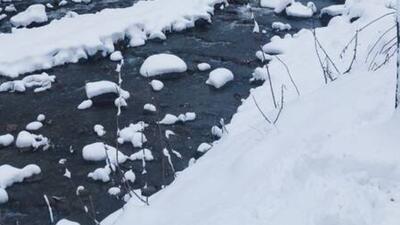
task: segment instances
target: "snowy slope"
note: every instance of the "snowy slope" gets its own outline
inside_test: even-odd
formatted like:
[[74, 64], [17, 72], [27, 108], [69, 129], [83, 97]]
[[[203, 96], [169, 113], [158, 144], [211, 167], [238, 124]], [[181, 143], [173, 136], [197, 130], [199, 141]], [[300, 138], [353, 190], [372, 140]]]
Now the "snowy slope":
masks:
[[[150, 206], [140, 205], [136, 199], [132, 199], [121, 209], [102, 222], [102, 225], [126, 225], [134, 223], [140, 225], [172, 224], [177, 225], [227, 225], [260, 224], [279, 225], [286, 224], [309, 225], [394, 225], [400, 222], [400, 155], [398, 151], [400, 128], [400, 114], [394, 112], [395, 64], [393, 59], [378, 71], [369, 71], [364, 60], [371, 45], [387, 28], [393, 25], [393, 17], [387, 17], [359, 35], [358, 56], [350, 73], [337, 75], [337, 80], [325, 85], [318, 59], [315, 55], [314, 40], [311, 31], [302, 31], [293, 38], [275, 39], [273, 44], [263, 46], [265, 50], [278, 49], [281, 53], [280, 58], [287, 63], [301, 93], [300, 98], [278, 59], [269, 64], [278, 100], [281, 84], [286, 85], [284, 110], [276, 125], [272, 126], [264, 120], [251, 97], [244, 101], [228, 128], [229, 134], [224, 135], [205, 156], [180, 174], [174, 183], [150, 199]], [[345, 71], [351, 61], [351, 53], [340, 60], [340, 52], [357, 28], [390, 11], [378, 0], [347, 1], [345, 16], [334, 18], [328, 28], [317, 29], [318, 37], [341, 71]], [[263, 86], [252, 91], [262, 110], [273, 120], [277, 110], [273, 108], [268, 81]], [[355, 23], [348, 22], [353, 16], [362, 16]]]
[[76, 62], [80, 59], [85, 59], [101, 51], [104, 56], [114, 51], [114, 43], [128, 37], [132, 46], [143, 45], [147, 39], [160, 38], [165, 40], [165, 32], [172, 31], [180, 31], [194, 26], [194, 22], [199, 19], [211, 20], [214, 4], [223, 2], [226, 0], [155, 0], [153, 1], [140, 1], [131, 7], [119, 9], [106, 9], [94, 14], [82, 14], [71, 18], [65, 17], [59, 20], [54, 20], [49, 24], [41, 27], [29, 29], [19, 29], [14, 32], [0, 35], [0, 75], [15, 77], [21, 74], [49, 68], [67, 63]]

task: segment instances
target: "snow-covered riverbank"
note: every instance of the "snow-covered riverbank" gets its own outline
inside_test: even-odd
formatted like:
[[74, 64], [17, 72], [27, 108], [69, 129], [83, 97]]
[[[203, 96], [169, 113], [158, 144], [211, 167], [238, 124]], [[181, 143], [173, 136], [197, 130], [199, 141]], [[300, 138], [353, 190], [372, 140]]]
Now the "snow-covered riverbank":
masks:
[[0, 75], [15, 77], [22, 74], [44, 69], [48, 69], [58, 65], [77, 62], [81, 59], [85, 59], [99, 52], [105, 56], [114, 51], [114, 43], [128, 38], [131, 47], [144, 45], [147, 39], [166, 39], [165, 32], [180, 31], [194, 26], [196, 20], [201, 19], [211, 22], [211, 15], [214, 10], [214, 5], [226, 0], [194, 0], [190, 1], [172, 0], [156, 0], [154, 1], [141, 1], [128, 8], [116, 9], [106, 9], [94, 14], [85, 14], [62, 18], [44, 26], [30, 29], [18, 29], [13, 32], [0, 35]]
[[[398, 152], [398, 137], [400, 133], [400, 115], [394, 112], [395, 74], [395, 60], [391, 59], [380, 67], [387, 57], [379, 51], [393, 38], [393, 32], [379, 40], [380, 35], [394, 25], [394, 15], [389, 15], [364, 29], [359, 30], [375, 19], [394, 11], [379, 0], [368, 0], [358, 1], [346, 0], [344, 15], [333, 18], [328, 27], [316, 29], [316, 39], [311, 31], [305, 29], [292, 37], [275, 38], [262, 49], [267, 52], [279, 53], [279, 59], [275, 57], [269, 65], [272, 86], [267, 80], [262, 87], [254, 89], [227, 127], [228, 133], [215, 143], [212, 149], [192, 166], [180, 174], [174, 183], [150, 199], [150, 206], [142, 206], [134, 198], [120, 210], [110, 216], [102, 224], [128, 225], [134, 223], [140, 225], [168, 224], [181, 225], [187, 224], [196, 225], [283, 224], [318, 225], [335, 224], [392, 225], [400, 222], [400, 178], [400, 160]], [[343, 55], [342, 50], [358, 31], [357, 35]], [[278, 115], [283, 100], [282, 112], [275, 125], [270, 124]], [[259, 77], [268, 76], [265, 69], [258, 69]], [[368, 58], [369, 54], [378, 52], [378, 57], [374, 59]], [[286, 64], [292, 77], [288, 76], [285, 66], [280, 60]], [[373, 47], [377, 39], [379, 48]], [[275, 91], [272, 97], [271, 85]], [[319, 55], [323, 59], [321, 67]], [[356, 60], [352, 63], [355, 52]]]

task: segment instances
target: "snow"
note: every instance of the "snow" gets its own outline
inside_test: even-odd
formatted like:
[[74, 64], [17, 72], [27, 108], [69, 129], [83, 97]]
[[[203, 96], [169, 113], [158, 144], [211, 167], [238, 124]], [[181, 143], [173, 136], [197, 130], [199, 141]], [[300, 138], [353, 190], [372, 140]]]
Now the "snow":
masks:
[[156, 106], [152, 105], [154, 104], [146, 103], [143, 108], [144, 108], [145, 111], [154, 112], [156, 112], [157, 108], [156, 110]]
[[100, 181], [104, 183], [109, 182], [110, 180], [111, 169], [109, 165], [107, 165], [103, 168], [98, 168], [88, 174], [88, 177], [96, 181]]
[[3, 134], [5, 135], [0, 135], [0, 147], [6, 147], [10, 145], [14, 142], [14, 136], [10, 134]]
[[234, 78], [234, 77], [233, 73], [229, 70], [225, 68], [218, 68], [210, 72], [208, 80], [207, 79], [206, 84], [213, 86], [218, 89], [225, 85], [228, 82], [233, 80]]
[[48, 148], [49, 146], [49, 142], [48, 138], [43, 136], [44, 135], [39, 135], [33, 134], [27, 131], [23, 130], [17, 135], [16, 143], [16, 147], [19, 148], [31, 148], [37, 149], [41, 147], [43, 147], [44, 150]]
[[260, 28], [256, 20], [254, 20], [253, 34], [254, 33], [260, 33]]
[[140, 69], [140, 74], [145, 77], [149, 77], [166, 74], [171, 73], [181, 73], [186, 71], [187, 69], [187, 65], [182, 59], [175, 55], [170, 54], [166, 54], [162, 53], [164, 54], [159, 54], [153, 55], [147, 58], [142, 65]]
[[9, 4], [11, 5], [7, 5], [4, 9], [5, 12], [16, 12], [17, 10], [14, 5], [15, 4]]
[[207, 63], [199, 63], [197, 66], [198, 70], [201, 71], [206, 71], [211, 69], [211, 65]]
[[20, 169], [7, 164], [3, 165], [0, 165], [0, 204], [6, 203], [8, 200], [8, 195], [5, 189], [12, 186], [15, 183], [19, 183], [23, 182], [23, 180], [30, 177], [41, 173], [41, 171], [40, 167], [34, 164], [31, 164], [24, 167]]
[[[274, 89], [279, 90], [285, 84], [284, 108], [276, 124], [272, 125], [265, 120], [251, 97], [245, 100], [227, 126], [229, 133], [225, 133], [221, 139], [213, 143], [213, 149], [180, 174], [174, 183], [149, 198], [149, 206], [141, 205], [133, 198], [121, 209], [104, 221], [101, 225], [128, 225], [134, 221], [136, 225], [178, 224], [202, 225], [206, 224], [223, 225], [261, 224], [280, 225], [284, 224], [315, 225], [337, 224], [390, 225], [397, 224], [400, 220], [398, 199], [400, 199], [400, 155], [398, 151], [400, 128], [400, 112], [394, 112], [396, 77], [396, 61], [392, 59], [378, 71], [369, 70], [364, 58], [371, 47], [371, 40], [376, 40], [385, 30], [394, 25], [393, 17], [386, 17], [359, 35], [358, 59], [349, 73], [336, 75], [337, 80], [325, 84], [315, 51], [313, 34], [310, 30], [303, 30], [292, 37], [287, 37], [279, 44], [283, 52], [279, 56], [288, 66], [301, 92], [299, 97], [279, 60], [274, 59], [269, 63]], [[351, 51], [341, 58], [339, 53], [359, 28], [389, 11], [381, 0], [348, 1], [352, 5], [345, 15], [333, 18], [328, 27], [315, 29], [319, 39], [341, 71], [346, 70], [352, 57]], [[273, 103], [268, 80], [262, 86], [251, 90], [251, 94], [258, 102], [262, 111], [270, 118], [275, 118], [278, 112]], [[349, 18], [356, 14], [362, 16], [351, 24]], [[281, 94], [276, 91], [278, 100]]]
[[197, 150], [198, 152], [205, 153], [209, 151], [212, 147], [213, 146], [207, 143], [202, 143], [198, 146]]
[[120, 51], [117, 51], [113, 52], [110, 56], [110, 60], [113, 61], [121, 61], [123, 58], [122, 53]]
[[105, 135], [106, 132], [103, 126], [99, 124], [94, 125], [94, 128], [93, 128], [95, 132], [97, 135], [97, 136], [101, 137]]
[[130, 93], [120, 88], [119, 87], [116, 83], [110, 81], [102, 80], [103, 81], [90, 82], [86, 83], [85, 89], [86, 91], [86, 96], [90, 99], [92, 98], [103, 94], [112, 93], [118, 94], [120, 92], [122, 98], [127, 99], [130, 97]]
[[129, 157], [131, 161], [137, 160], [141, 160], [150, 161], [154, 160], [154, 158], [152, 154], [151, 150], [150, 150], [146, 148], [139, 150], [138, 152], [134, 153]]
[[77, 107], [77, 109], [82, 110], [90, 108], [93, 104], [93, 101], [89, 99], [87, 100], [85, 100], [80, 103]]
[[0, 14], [0, 21], [1, 21], [6, 18], [7, 18], [7, 15], [5, 14]]
[[343, 4], [339, 4], [341, 5], [333, 5], [326, 7], [322, 9], [320, 14], [322, 15], [326, 14], [331, 16], [335, 16], [342, 15], [345, 11], [345, 5]]
[[41, 122], [37, 121], [32, 121], [34, 122], [29, 122], [31, 123], [27, 124], [25, 129], [29, 131], [34, 131], [38, 130], [43, 127], [43, 124]]
[[170, 125], [174, 124], [179, 121], [178, 117], [172, 114], [166, 114], [162, 120], [157, 123], [165, 125]]
[[[82, 156], [84, 160], [89, 161], [103, 161], [107, 159], [113, 164], [117, 164], [117, 151], [114, 147], [107, 145], [102, 142], [96, 142], [91, 144], [90, 144], [83, 147], [82, 152]], [[118, 163], [124, 163], [128, 158], [127, 156], [122, 153], [122, 152], [118, 151]]]
[[[4, 34], [0, 36], [0, 74], [7, 76], [14, 77], [24, 73], [50, 68], [67, 63], [76, 63], [81, 59], [85, 59], [99, 52], [105, 57], [115, 50], [113, 44], [122, 40], [126, 37], [132, 46], [143, 45], [148, 39], [159, 38], [165, 38], [165, 32], [172, 31], [180, 31], [184, 29], [194, 27], [196, 20], [201, 19], [211, 21], [211, 14], [214, 10], [214, 4], [223, 2], [223, 0], [194, 0], [190, 1], [174, 0], [156, 0], [154, 1], [139, 1], [130, 7], [117, 9], [105, 9], [94, 14], [84, 14], [71, 18], [64, 18], [53, 20], [50, 24], [31, 29], [23, 29], [13, 33]], [[102, 26], [92, 26], [96, 24]]]
[[300, 2], [293, 2], [291, 5], [286, 8], [286, 14], [289, 16], [296, 17], [307, 18], [312, 17], [314, 13], [316, 13], [317, 10], [315, 5], [311, 2], [308, 3], [307, 6], [304, 5]]
[[153, 80], [148, 84], [150, 84], [154, 92], [155, 91], [160, 91], [162, 90], [164, 86], [163, 82], [162, 82], [158, 80]]
[[290, 24], [283, 23], [281, 22], [273, 22], [272, 24], [272, 28], [276, 30], [283, 31], [287, 30], [291, 30], [292, 28]]
[[8, 194], [3, 188], [0, 188], [0, 205], [5, 203], [8, 202], [9, 199]]
[[63, 219], [59, 220], [56, 224], [57, 225], [80, 225], [79, 223], [75, 222], [65, 219]]
[[129, 170], [124, 173], [124, 178], [132, 183], [134, 183], [136, 179], [136, 175], [135, 174], [132, 170]]
[[13, 26], [18, 27], [24, 27], [28, 26], [33, 23], [43, 23], [48, 21], [48, 18], [46, 12], [46, 8], [44, 5], [40, 4], [34, 4], [30, 6], [24, 11], [20, 12], [16, 15], [10, 18], [10, 21]]
[[223, 135], [223, 130], [217, 126], [213, 126], [211, 129], [211, 133], [214, 137], [221, 138]]
[[117, 187], [112, 187], [108, 189], [108, 194], [114, 196], [116, 196], [120, 194], [121, 193], [121, 189]]
[[193, 112], [186, 112], [185, 114], [181, 114], [177, 116], [176, 116], [172, 114], [166, 114], [162, 120], [158, 122], [159, 124], [166, 125], [172, 125], [178, 122], [187, 122], [192, 121], [196, 119], [196, 114]]
[[149, 125], [141, 121], [139, 123], [133, 124], [134, 123], [129, 124], [129, 126], [124, 128], [120, 130], [118, 140], [119, 143], [122, 144], [126, 142], [130, 142], [133, 146], [134, 147], [142, 147], [143, 144], [147, 142], [147, 139], [144, 133], [143, 133], [146, 127]]
[[46, 119], [46, 116], [43, 114], [39, 114], [37, 117], [37, 121], [42, 122]]
[[47, 73], [43, 72], [44, 73], [31, 75], [25, 77], [21, 80], [8, 81], [1, 84], [0, 85], [0, 92], [25, 92], [27, 88], [35, 88], [33, 92], [40, 92], [45, 91], [51, 88], [53, 82], [55, 82], [55, 78], [57, 78], [53, 75], [48, 75]]
[[285, 7], [289, 4], [290, 4], [291, 1], [281, 0], [260, 0], [260, 6], [263, 7], [274, 9], [278, 7], [279, 6], [286, 4]]

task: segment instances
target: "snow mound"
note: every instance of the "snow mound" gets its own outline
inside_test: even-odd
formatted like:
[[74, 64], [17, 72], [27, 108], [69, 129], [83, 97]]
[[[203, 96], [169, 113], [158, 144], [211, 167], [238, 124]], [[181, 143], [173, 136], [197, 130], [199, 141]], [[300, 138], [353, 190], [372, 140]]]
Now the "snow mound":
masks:
[[160, 91], [162, 90], [164, 86], [163, 82], [162, 82], [158, 80], [153, 80], [149, 83], [154, 91]]
[[63, 219], [59, 220], [56, 224], [57, 225], [80, 225], [79, 223], [75, 222], [65, 219]]
[[95, 134], [96, 132], [97, 136], [101, 137], [105, 135], [106, 132], [103, 126], [99, 124], [94, 125], [94, 129], [93, 127]]
[[34, 122], [29, 122], [31, 123], [27, 124], [25, 129], [29, 131], [34, 131], [38, 130], [43, 127], [43, 124], [41, 122], [37, 121], [32, 121]]
[[149, 125], [141, 121], [135, 124], [130, 124], [129, 126], [124, 128], [120, 130], [118, 140], [119, 143], [122, 144], [126, 142], [130, 142], [133, 146], [134, 147], [142, 147], [143, 144], [147, 142], [147, 139], [144, 133], [143, 133], [146, 127]]
[[201, 71], [206, 71], [211, 69], [211, 65], [207, 63], [199, 63], [197, 66], [198, 70]]
[[33, 23], [43, 23], [48, 21], [48, 18], [46, 12], [46, 8], [44, 5], [40, 4], [36, 4], [29, 6], [25, 11], [21, 12], [14, 16], [10, 18], [10, 21], [13, 26], [18, 27], [25, 27]]
[[8, 195], [5, 189], [8, 187], [10, 187], [15, 183], [19, 183], [23, 182], [23, 180], [30, 177], [41, 173], [41, 171], [40, 167], [34, 164], [31, 164], [26, 166], [21, 169], [13, 167], [10, 165], [6, 164], [0, 166], [0, 204], [5, 204], [8, 200]]
[[286, 8], [286, 14], [289, 16], [293, 17], [308, 18], [313, 16], [317, 11], [315, 4], [311, 2], [308, 3], [307, 6], [304, 5], [300, 2], [293, 2], [291, 5]]
[[154, 160], [153, 154], [152, 154], [151, 150], [150, 150], [146, 148], [145, 148], [141, 150], [140, 150], [137, 152], [129, 156], [130, 160], [134, 161], [135, 160], [141, 160], [150, 161]]
[[272, 28], [276, 30], [283, 31], [287, 30], [291, 30], [292, 28], [290, 24], [283, 23], [281, 22], [273, 22], [272, 24]]
[[193, 112], [187, 112], [187, 113], [176, 116], [172, 114], [166, 114], [162, 120], [158, 122], [159, 124], [166, 125], [172, 125], [178, 122], [187, 122], [192, 121], [196, 119], [196, 114]]
[[218, 89], [219, 88], [220, 88], [230, 81], [231, 81], [235, 78], [234, 77], [233, 73], [229, 70], [225, 68], [218, 68], [210, 72], [208, 80], [207, 79], [206, 84], [213, 86]]
[[149, 77], [166, 74], [171, 73], [181, 73], [186, 71], [187, 69], [187, 65], [182, 59], [175, 55], [169, 54], [157, 54], [149, 57], [145, 60], [140, 69], [140, 74], [145, 77]]
[[17, 80], [5, 82], [0, 85], [0, 92], [25, 92], [27, 88], [35, 88], [33, 92], [41, 92], [50, 89], [56, 77], [53, 75], [48, 75], [48, 74], [44, 72], [41, 74], [36, 74], [27, 76], [21, 80]]
[[90, 108], [93, 104], [93, 101], [89, 99], [82, 101], [77, 107], [77, 109], [82, 110]]
[[6, 134], [4, 135], [0, 135], [0, 147], [6, 147], [10, 145], [14, 142], [14, 136], [10, 134]]
[[121, 61], [123, 58], [122, 53], [120, 51], [117, 51], [113, 52], [110, 56], [110, 60], [113, 61]]
[[44, 135], [39, 135], [33, 134], [25, 130], [20, 132], [19, 133], [17, 136], [16, 143], [16, 147], [19, 148], [32, 148], [37, 149], [41, 147], [43, 147], [44, 150], [48, 148], [49, 146], [49, 142], [48, 138], [43, 136]]
[[[85, 146], [82, 150], [82, 156], [84, 160], [91, 161], [103, 161], [107, 159], [108, 160], [109, 159], [112, 164], [116, 164], [117, 160], [117, 150], [113, 147], [105, 144], [101, 142], [97, 142]], [[118, 151], [118, 163], [123, 163], [127, 160], [127, 156], [122, 153], [122, 152]]]
[[97, 96], [109, 93], [113, 93], [118, 94], [119, 92], [124, 99], [128, 99], [130, 96], [129, 92], [119, 88], [119, 86], [115, 83], [110, 81], [102, 80], [103, 81], [89, 82], [87, 83], [85, 87], [86, 92], [86, 96], [90, 99]]
[[154, 112], [156, 112], [157, 111], [156, 106], [152, 105], [154, 104], [146, 103], [143, 108], [145, 111]]

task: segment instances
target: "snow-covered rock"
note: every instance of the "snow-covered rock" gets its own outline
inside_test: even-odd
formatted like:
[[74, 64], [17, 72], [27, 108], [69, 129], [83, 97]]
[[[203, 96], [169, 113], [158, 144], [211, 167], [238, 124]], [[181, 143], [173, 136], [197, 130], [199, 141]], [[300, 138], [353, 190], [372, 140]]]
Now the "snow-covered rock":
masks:
[[116, 83], [110, 81], [102, 80], [103, 81], [90, 82], [86, 83], [85, 88], [86, 92], [86, 96], [90, 99], [95, 97], [98, 96], [109, 93], [113, 93], [118, 94], [119, 92], [124, 99], [128, 99], [130, 96], [129, 92], [126, 91], [120, 88], [119, 87]]
[[170, 125], [175, 124], [178, 120], [179, 122], [179, 118], [176, 116], [172, 114], [166, 114], [162, 120], [157, 123], [165, 125]]
[[7, 5], [4, 9], [5, 12], [16, 12], [17, 10], [14, 4], [9, 4], [11, 5]]
[[0, 85], [0, 92], [25, 92], [27, 88], [34, 88], [34, 92], [41, 92], [50, 89], [56, 77], [53, 75], [48, 75], [47, 73], [43, 72], [44, 73], [31, 75], [25, 77], [21, 80], [8, 81], [1, 84]]
[[143, 133], [146, 127], [149, 125], [141, 121], [133, 125], [132, 123], [127, 127], [124, 128], [120, 130], [118, 140], [119, 143], [122, 144], [126, 142], [130, 142], [133, 146], [134, 147], [142, 147], [143, 144], [147, 142], [147, 139], [144, 133]]
[[321, 10], [321, 15], [326, 15], [324, 14], [334, 17], [332, 16], [337, 16], [342, 15], [345, 11], [345, 6], [344, 4], [340, 4], [338, 5], [333, 5], [326, 7], [322, 9]]
[[153, 155], [150, 149], [145, 148], [138, 151], [139, 152], [134, 153], [129, 157], [131, 161], [137, 160], [141, 160], [150, 161], [154, 160], [154, 159]]
[[40, 114], [38, 115], [36, 120], [40, 122], [43, 122], [46, 118], [47, 117], [43, 114]]
[[149, 83], [154, 91], [160, 91], [162, 90], [164, 86], [163, 82], [162, 82], [158, 80], [153, 80]]
[[7, 15], [3, 13], [4, 14], [0, 14], [0, 21], [5, 20], [3, 19], [7, 18]]
[[212, 147], [213, 146], [208, 143], [202, 143], [198, 146], [197, 151], [203, 153], [204, 153], [208, 151], [212, 148]]
[[[85, 146], [82, 150], [82, 156], [84, 160], [91, 161], [99, 161], [110, 160], [111, 164], [116, 164], [117, 160], [117, 150], [113, 147], [105, 144], [101, 142], [97, 142]], [[118, 153], [118, 163], [123, 163], [127, 160], [127, 156], [121, 152], [119, 150]]]
[[37, 121], [32, 121], [34, 122], [29, 122], [31, 123], [27, 124], [25, 129], [29, 131], [34, 131], [38, 130], [43, 127], [43, 124], [41, 122]]
[[220, 88], [230, 81], [231, 81], [235, 78], [234, 77], [233, 73], [229, 70], [225, 68], [218, 68], [210, 72], [208, 80], [207, 79], [206, 84], [213, 86], [216, 88]]
[[157, 110], [155, 105], [148, 103], [144, 105], [143, 109], [146, 111], [152, 112], [156, 112]]
[[99, 124], [94, 125], [94, 129], [93, 127], [95, 134], [96, 132], [97, 136], [101, 137], [105, 135], [106, 132], [103, 126]]
[[276, 30], [283, 31], [287, 30], [291, 30], [292, 28], [290, 24], [279, 22], [273, 22], [272, 24], [272, 28]]
[[30, 177], [41, 173], [41, 171], [40, 167], [34, 164], [31, 164], [24, 167], [20, 169], [7, 164], [0, 166], [0, 204], [6, 203], [8, 200], [8, 195], [5, 189], [8, 187], [10, 187], [15, 183], [19, 183], [23, 182], [23, 180]]
[[304, 5], [300, 2], [293, 2], [291, 5], [286, 8], [286, 13], [288, 16], [295, 17], [308, 18], [313, 16], [317, 11], [315, 4], [311, 2], [307, 3], [307, 6]]
[[26, 10], [21, 12], [14, 16], [10, 18], [10, 21], [13, 26], [20, 27], [25, 27], [33, 23], [43, 23], [48, 21], [48, 18], [46, 12], [46, 8], [44, 5], [40, 4], [36, 4], [29, 6]]
[[140, 73], [142, 76], [149, 77], [166, 74], [171, 73], [181, 73], [186, 71], [187, 69], [187, 65], [182, 59], [175, 55], [169, 54], [157, 54], [149, 57], [145, 60], [140, 69]]
[[57, 225], [80, 225], [79, 223], [65, 219], [63, 219], [59, 220], [56, 224]]
[[93, 104], [93, 101], [89, 99], [82, 101], [77, 107], [77, 109], [82, 110], [90, 108]]
[[106, 166], [102, 168], [98, 168], [88, 174], [88, 177], [96, 181], [100, 181], [104, 183], [109, 182], [110, 180], [110, 175], [112, 171], [109, 165], [106, 165]]
[[197, 66], [198, 70], [201, 71], [206, 71], [211, 69], [211, 65], [207, 63], [199, 63]]
[[49, 146], [49, 142], [48, 138], [43, 136], [44, 135], [38, 135], [30, 133], [29, 132], [24, 130], [24, 131], [19, 132], [19, 133], [17, 136], [16, 143], [16, 147], [19, 148], [32, 148], [36, 149], [40, 147], [43, 147], [43, 149], [47, 149]]
[[110, 60], [115, 61], [121, 61], [123, 58], [122, 53], [120, 51], [117, 51], [113, 52], [110, 56]]
[[108, 193], [109, 195], [116, 196], [120, 194], [121, 193], [121, 189], [118, 187], [112, 187], [108, 189]]
[[10, 145], [14, 142], [14, 136], [10, 134], [6, 134], [4, 135], [0, 135], [0, 147], [6, 147]]
[[136, 175], [135, 174], [132, 170], [129, 170], [124, 173], [124, 178], [132, 183], [134, 183], [136, 179]]

